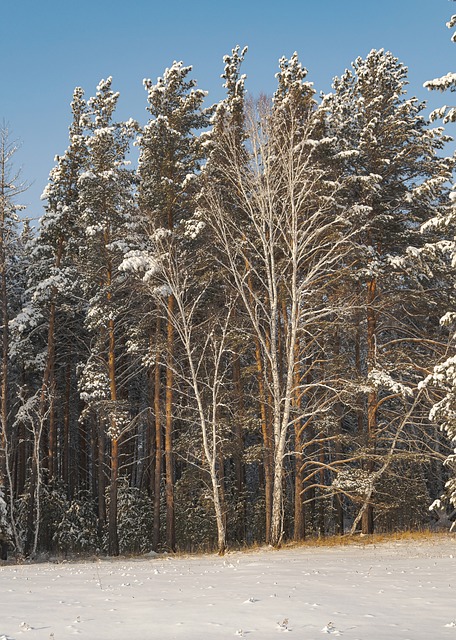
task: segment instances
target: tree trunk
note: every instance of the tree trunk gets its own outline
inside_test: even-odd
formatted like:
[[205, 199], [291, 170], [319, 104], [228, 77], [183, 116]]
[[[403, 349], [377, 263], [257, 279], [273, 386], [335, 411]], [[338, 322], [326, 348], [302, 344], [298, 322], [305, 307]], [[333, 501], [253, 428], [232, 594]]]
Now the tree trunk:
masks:
[[119, 546], [117, 522], [118, 473], [119, 461], [119, 447], [117, 438], [112, 438], [111, 443], [111, 465], [110, 486], [110, 490], [108, 534], [108, 553], [112, 556], [119, 556]]
[[174, 297], [169, 295], [168, 302], [167, 345], [167, 353], [168, 363], [166, 371], [165, 412], [165, 461], [166, 471], [165, 484], [166, 506], [166, 543], [169, 551], [176, 551], [175, 526], [174, 495], [174, 467], [173, 444], [173, 418], [172, 414], [173, 406], [173, 386], [174, 378], [172, 366], [174, 351], [174, 328], [172, 320], [172, 316], [174, 311]]
[[218, 538], [218, 555], [224, 555], [226, 548], [226, 528], [224, 512], [219, 493], [219, 481], [216, 474], [215, 465], [211, 473], [213, 484], [214, 510], [215, 510]]
[[104, 467], [105, 465], [105, 452], [106, 444], [105, 431], [103, 425], [99, 422], [98, 429], [98, 512], [99, 530], [101, 534], [106, 522], [106, 501], [105, 497], [106, 483], [106, 476]]
[[66, 365], [65, 378], [65, 396], [63, 422], [63, 435], [62, 458], [62, 477], [64, 482], [68, 487], [69, 496], [72, 496], [76, 487], [72, 477], [70, 483], [70, 405], [71, 383], [71, 363], [69, 360]]
[[[374, 368], [376, 359], [376, 314], [373, 306], [377, 293], [377, 283], [374, 278], [367, 284], [367, 351], [368, 373]], [[377, 425], [377, 416], [378, 392], [374, 389], [367, 394], [367, 445], [370, 452], [370, 456], [367, 461], [366, 470], [370, 475], [374, 469], [374, 464], [372, 456], [375, 452]], [[365, 535], [374, 533], [374, 513], [372, 504], [368, 504], [362, 516], [362, 531]]]
[[272, 515], [273, 493], [273, 475], [272, 452], [272, 436], [269, 425], [264, 378], [263, 365], [261, 357], [261, 350], [259, 341], [255, 336], [255, 351], [257, 371], [257, 380], [259, 391], [259, 398], [261, 425], [261, 430], [263, 441], [263, 459], [265, 487], [265, 539], [266, 545], [270, 543]]
[[239, 354], [235, 353], [232, 361], [233, 383], [236, 401], [235, 439], [236, 443], [234, 458], [236, 497], [239, 507], [240, 516], [238, 520], [237, 533], [237, 538], [239, 542], [245, 540], [246, 528], [246, 505], [244, 493], [245, 481], [245, 469], [242, 459], [242, 455], [244, 448], [244, 440], [241, 416], [244, 416], [244, 401], [241, 380], [241, 360]]
[[[55, 299], [57, 292], [56, 288], [52, 286], [50, 298], [49, 318], [47, 344], [46, 364], [44, 369], [40, 400], [40, 420], [42, 420], [47, 410], [46, 405], [53, 393], [55, 360], [55, 331], [56, 309]], [[54, 411], [52, 407], [49, 413], [49, 421], [48, 444], [47, 451], [43, 461], [44, 466], [48, 469], [50, 479], [54, 478], [55, 462], [55, 445], [56, 441]], [[62, 235], [58, 240], [57, 249], [55, 259], [55, 268], [59, 270], [63, 254], [64, 243]]]
[[278, 446], [275, 453], [274, 468], [273, 497], [272, 508], [271, 527], [270, 544], [277, 549], [281, 543], [283, 535], [283, 489], [282, 485], [283, 479], [283, 447]]
[[6, 485], [7, 460], [6, 460], [8, 441], [8, 375], [9, 371], [8, 367], [9, 353], [9, 332], [8, 301], [6, 267], [6, 260], [3, 235], [3, 227], [0, 235], [0, 258], [1, 262], [0, 266], [1, 274], [1, 294], [2, 298], [1, 302], [2, 320], [2, 362], [1, 369], [2, 373], [1, 386], [1, 430], [0, 453], [0, 480]]
[[294, 519], [293, 540], [298, 541], [303, 540], [305, 536], [304, 523], [304, 512], [302, 496], [303, 484], [302, 464], [303, 462], [301, 435], [301, 421], [296, 419], [297, 415], [300, 410], [301, 400], [300, 384], [301, 380], [300, 353], [300, 345], [299, 340], [296, 340], [294, 359], [294, 380], [293, 405], [295, 413], [294, 417], [295, 421], [294, 426], [295, 445], [294, 460]]
[[163, 445], [162, 438], [161, 412], [160, 391], [160, 387], [161, 369], [159, 359], [159, 346], [160, 320], [158, 317], [157, 322], [156, 336], [157, 342], [154, 375], [154, 403], [155, 425], [155, 455], [153, 505], [153, 549], [157, 551], [160, 543], [161, 490], [162, 468]]
[[[117, 392], [115, 372], [115, 344], [114, 321], [111, 319], [108, 324], [109, 346], [108, 359], [108, 368], [110, 384], [111, 402], [113, 406], [110, 420], [111, 436], [111, 462], [110, 485], [109, 518], [109, 529], [108, 533], [109, 541], [109, 554], [114, 556], [119, 555], [119, 547], [117, 525], [117, 503], [118, 481], [119, 455], [119, 436], [117, 432], [118, 426], [115, 414], [117, 399]], [[109, 276], [108, 285], [110, 285], [111, 281]]]
[[[339, 535], [344, 535], [344, 522], [343, 499], [342, 495], [336, 493], [335, 500], [336, 519], [335, 526], [335, 533]], [[335, 446], [335, 458], [337, 462], [343, 459], [343, 454], [342, 445], [340, 439], [336, 437], [334, 448]], [[336, 406], [337, 423], [340, 435], [342, 435], [342, 418], [343, 410], [342, 405], [339, 401]]]

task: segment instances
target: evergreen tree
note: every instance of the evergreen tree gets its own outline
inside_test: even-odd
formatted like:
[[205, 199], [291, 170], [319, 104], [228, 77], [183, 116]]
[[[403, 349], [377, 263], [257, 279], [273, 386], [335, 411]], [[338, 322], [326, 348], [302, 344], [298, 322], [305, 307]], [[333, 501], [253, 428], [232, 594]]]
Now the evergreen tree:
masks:
[[90, 117], [87, 141], [88, 155], [86, 169], [78, 178], [78, 204], [85, 243], [80, 247], [79, 270], [86, 303], [86, 326], [91, 338], [89, 354], [81, 373], [80, 386], [81, 396], [86, 405], [84, 416], [88, 417], [92, 411], [100, 429], [99, 448], [104, 451], [104, 432], [108, 436], [110, 444], [110, 482], [108, 527], [109, 553], [116, 556], [119, 552], [117, 525], [117, 494], [119, 475], [119, 445], [122, 436], [131, 425], [131, 416], [125, 380], [128, 367], [126, 352], [125, 320], [131, 301], [128, 291], [128, 276], [118, 268], [127, 252], [133, 249], [132, 242], [135, 235], [135, 210], [133, 192], [133, 174], [127, 167], [126, 156], [137, 125], [132, 121], [115, 123], [113, 117], [119, 94], [111, 90], [112, 78], [100, 81], [96, 95], [88, 101]]
[[[324, 98], [323, 107], [326, 111], [326, 134], [336, 139], [345, 174], [348, 179], [343, 201], [348, 204], [350, 221], [357, 234], [352, 252], [353, 267], [350, 278], [358, 293], [358, 313], [353, 315], [355, 343], [354, 361], [361, 387], [367, 389], [351, 402], [352, 407], [358, 405], [358, 436], [364, 439], [366, 490], [372, 496], [369, 477], [376, 467], [376, 455], [389, 447], [393, 438], [412, 398], [426, 359], [414, 345], [422, 338], [420, 324], [429, 312], [423, 305], [422, 284], [414, 270], [407, 267], [406, 254], [423, 245], [424, 239], [419, 230], [422, 223], [432, 216], [441, 199], [452, 162], [437, 155], [446, 140], [440, 129], [430, 129], [422, 113], [425, 106], [414, 98], [406, 99], [407, 68], [389, 52], [372, 50], [365, 59], [358, 58], [342, 77], [334, 79], [333, 92]], [[373, 532], [373, 506], [367, 499], [363, 505], [363, 532]]]
[[[75, 379], [74, 369], [70, 368], [75, 359], [75, 345], [79, 343], [73, 339], [78, 334], [82, 316], [80, 306], [81, 292], [75, 264], [80, 235], [78, 224], [77, 181], [84, 167], [86, 152], [84, 133], [86, 124], [86, 107], [82, 89], [76, 88], [73, 96], [72, 107], [72, 122], [69, 129], [69, 147], [62, 156], [56, 156], [56, 166], [51, 170], [48, 184], [41, 198], [47, 202], [37, 238], [30, 242], [29, 261], [27, 269], [27, 290], [23, 308], [14, 321], [16, 349], [17, 354], [24, 362], [29, 382], [23, 385], [24, 401], [29, 401], [36, 392], [39, 397], [39, 408], [37, 419], [44, 429], [39, 450], [40, 461], [33, 456], [29, 478], [25, 478], [25, 464], [21, 465], [18, 484], [19, 488], [28, 483], [30, 496], [28, 522], [28, 550], [31, 550], [33, 529], [38, 524], [35, 507], [38, 466], [46, 472], [46, 481], [55, 479], [60, 471], [67, 486], [74, 487], [77, 479], [70, 477], [70, 407], [68, 377]], [[56, 405], [56, 396], [66, 399], [64, 403]], [[60, 423], [65, 425], [63, 431], [56, 426]], [[35, 391], [38, 383], [41, 391]]]
[[[74, 330], [74, 319], [81, 321], [81, 308], [78, 314], [78, 302], [81, 292], [78, 282], [76, 267], [77, 247], [81, 236], [78, 201], [78, 179], [84, 170], [87, 158], [85, 131], [87, 124], [87, 108], [81, 88], [75, 88], [71, 105], [73, 118], [69, 130], [69, 146], [63, 155], [56, 158], [56, 165], [51, 171], [48, 184], [42, 196], [47, 202], [45, 214], [41, 220], [40, 231], [34, 251], [34, 261], [31, 273], [30, 293], [33, 303], [44, 316], [47, 327], [46, 352], [40, 399], [40, 414], [44, 415], [46, 408], [50, 404], [45, 464], [51, 481], [56, 475], [58, 466], [56, 420], [54, 405], [54, 396], [56, 392], [56, 352], [64, 366], [69, 365], [72, 359], [69, 332]], [[68, 433], [62, 448], [65, 452], [65, 461], [60, 461], [65, 481], [69, 483]], [[55, 344], [60, 336], [61, 342], [59, 347]]]
[[[183, 62], [175, 62], [154, 85], [150, 80], [143, 81], [148, 94], [148, 110], [152, 117], [141, 133], [138, 142], [140, 153], [138, 172], [139, 178], [138, 201], [142, 214], [146, 220], [146, 234], [150, 241], [150, 248], [146, 248], [141, 255], [154, 264], [154, 238], [177, 237], [184, 234], [192, 235], [195, 229], [194, 212], [194, 182], [206, 153], [198, 132], [209, 126], [212, 109], [204, 109], [202, 105], [206, 95], [204, 91], [196, 88], [196, 81], [188, 77], [192, 68], [183, 66]], [[163, 321], [156, 315], [155, 326], [150, 326], [150, 342], [155, 345], [153, 357], [155, 370], [154, 376], [155, 394], [154, 402], [156, 446], [154, 497], [154, 523], [156, 530], [154, 543], [158, 544], [159, 524], [159, 513], [162, 443], [162, 425], [164, 423], [165, 492], [166, 496], [166, 546], [172, 550], [176, 549], [174, 502], [175, 465], [173, 450], [173, 405], [175, 401], [175, 385], [173, 365], [176, 341], [172, 319], [174, 312], [174, 299], [172, 295], [167, 295], [168, 310]], [[162, 417], [161, 396], [162, 365], [165, 370], [164, 392], [164, 422]], [[164, 358], [157, 358], [158, 347], [163, 341], [166, 345]], [[149, 279], [146, 268], [145, 280]], [[153, 283], [153, 272], [149, 282]], [[162, 329], [165, 333], [162, 339]]]
[[[453, 283], [450, 294], [440, 308], [444, 314], [439, 321], [449, 334], [446, 348], [431, 374], [425, 379], [422, 386], [428, 388], [435, 387], [440, 391], [429, 416], [444, 430], [452, 448], [456, 441], [456, 357], [455, 353], [456, 297]], [[424, 263], [431, 272], [439, 265], [454, 283], [456, 263], [456, 186], [453, 182], [447, 205], [439, 210], [435, 216], [424, 225], [423, 231], [433, 230], [439, 235], [435, 241], [426, 245], [421, 253]], [[449, 471], [449, 476], [442, 499], [447, 500], [456, 508], [456, 449], [445, 459], [445, 464]], [[455, 92], [456, 88], [456, 74], [451, 72], [442, 77], [426, 82], [424, 86], [431, 90]], [[432, 119], [443, 118], [443, 123], [456, 122], [456, 108], [444, 106], [431, 114]], [[456, 15], [452, 15], [446, 26], [452, 29], [456, 24]], [[451, 41], [456, 42], [454, 33]]]

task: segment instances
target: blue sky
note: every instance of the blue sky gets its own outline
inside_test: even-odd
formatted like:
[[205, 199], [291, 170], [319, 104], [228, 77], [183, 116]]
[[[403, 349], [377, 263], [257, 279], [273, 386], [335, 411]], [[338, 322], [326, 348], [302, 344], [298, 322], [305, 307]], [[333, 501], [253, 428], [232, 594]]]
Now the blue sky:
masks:
[[56, 154], [62, 153], [67, 145], [67, 130], [70, 119], [70, 102], [74, 86], [82, 86], [89, 98], [100, 79], [113, 75], [113, 89], [120, 91], [118, 118], [134, 117], [142, 123], [147, 120], [145, 91], [142, 86], [142, 78], [156, 79], [175, 59], [192, 66], [199, 87], [209, 91], [208, 103], [223, 98], [220, 76], [223, 69], [222, 56], [237, 44], [250, 46], [244, 65], [249, 93], [273, 93], [278, 59], [297, 51], [318, 91], [329, 91], [333, 77], [342, 73], [358, 55], [363, 57], [373, 48], [387, 48], [409, 67], [410, 93], [429, 100], [430, 109], [449, 101], [449, 96], [430, 94], [421, 88], [424, 81], [456, 70], [456, 45], [450, 42], [450, 31], [444, 26], [456, 6], [447, 0], [237, 0], [222, 2], [218, 0], [126, 0], [3, 0], [0, 36], [0, 121], [5, 120], [22, 145], [15, 164], [23, 166], [23, 176], [33, 184], [23, 198], [31, 218], [43, 214], [39, 197], [45, 185]]

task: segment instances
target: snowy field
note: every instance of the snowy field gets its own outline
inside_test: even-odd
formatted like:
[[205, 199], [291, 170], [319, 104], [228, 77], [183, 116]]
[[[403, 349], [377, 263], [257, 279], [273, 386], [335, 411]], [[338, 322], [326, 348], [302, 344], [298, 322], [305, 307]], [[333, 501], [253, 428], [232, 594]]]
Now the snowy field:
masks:
[[378, 545], [232, 553], [223, 558], [215, 556], [100, 560], [92, 562], [19, 565], [8, 564], [0, 567], [0, 639], [57, 640], [78, 636], [92, 640], [191, 640], [245, 637], [254, 640], [277, 639], [281, 633], [292, 633], [290, 640], [315, 640], [340, 635], [349, 640], [456, 640], [456, 536], [423, 542], [392, 542]]

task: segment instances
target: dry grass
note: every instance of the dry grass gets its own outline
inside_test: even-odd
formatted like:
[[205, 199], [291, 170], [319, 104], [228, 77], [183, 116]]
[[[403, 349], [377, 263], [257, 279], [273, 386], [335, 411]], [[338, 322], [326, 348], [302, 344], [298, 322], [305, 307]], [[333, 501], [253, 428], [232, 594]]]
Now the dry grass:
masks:
[[[365, 546], [393, 542], [405, 542], [414, 541], [418, 542], [433, 541], [450, 537], [455, 538], [455, 534], [451, 534], [447, 530], [443, 531], [437, 531], [429, 529], [423, 529], [412, 531], [402, 531], [387, 533], [380, 533], [369, 535], [358, 534], [352, 535], [347, 534], [340, 536], [310, 537], [300, 542], [286, 541], [281, 545], [280, 549], [315, 548], [334, 548], [348, 546]], [[228, 554], [233, 552], [248, 553], [259, 551], [267, 549], [273, 551], [273, 548], [261, 542], [256, 542], [249, 545], [231, 545], [227, 550]], [[178, 551], [174, 554], [169, 554], [173, 557], [201, 557], [216, 554], [218, 550], [214, 549], [204, 549], [189, 551], [182, 550]]]
[[392, 542], [403, 542], [414, 541], [418, 542], [429, 541], [447, 538], [452, 535], [447, 531], [435, 531], [427, 529], [416, 531], [403, 531], [388, 533], [381, 533], [369, 535], [358, 534], [354, 535], [319, 537], [309, 538], [303, 541], [297, 542], [290, 541], [284, 544], [282, 548], [319, 547], [338, 547], [354, 545], [368, 545]]
[[[430, 542], [451, 538], [456, 540], [456, 533], [452, 534], [448, 531], [436, 531], [427, 529], [416, 531], [404, 531], [389, 533], [381, 533], [369, 535], [357, 534], [352, 536], [348, 534], [342, 536], [310, 537], [300, 542], [288, 541], [283, 543], [280, 549], [319, 548], [338, 548], [348, 546], [364, 546], [396, 542], [407, 542], [411, 541], [422, 542]], [[34, 562], [44, 562], [49, 561], [58, 563], [63, 562], [75, 563], [82, 562], [97, 562], [105, 559], [105, 556], [78, 554], [61, 556], [57, 554], [51, 557], [46, 554], [39, 558], [35, 558]], [[174, 553], [161, 553], [157, 556], [162, 559], [166, 557], [175, 558], [196, 558], [217, 554], [217, 549], [204, 548], [192, 550], [178, 550]], [[227, 550], [227, 554], [234, 553], [252, 553], [265, 550], [272, 551], [278, 550], [261, 542], [256, 542], [249, 545], [232, 545]], [[146, 558], [147, 556], [131, 554], [123, 554], [117, 559], [121, 560]], [[8, 564], [28, 562], [28, 560], [10, 557]]]

